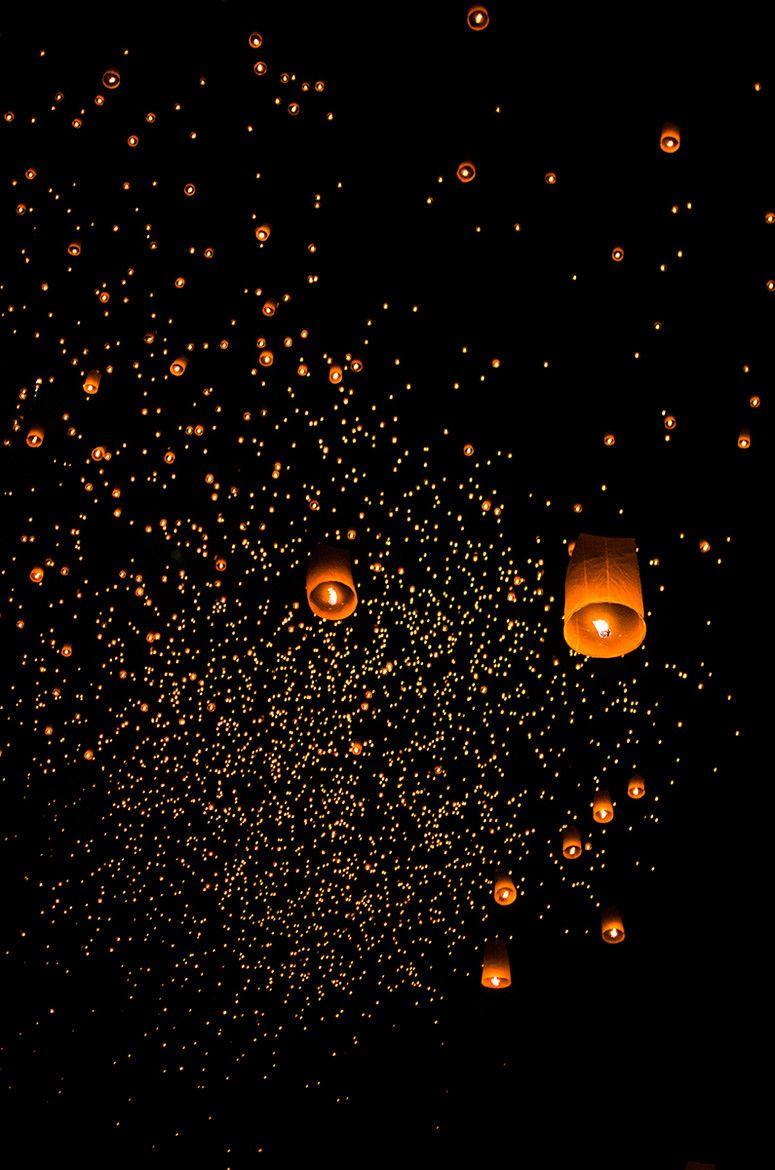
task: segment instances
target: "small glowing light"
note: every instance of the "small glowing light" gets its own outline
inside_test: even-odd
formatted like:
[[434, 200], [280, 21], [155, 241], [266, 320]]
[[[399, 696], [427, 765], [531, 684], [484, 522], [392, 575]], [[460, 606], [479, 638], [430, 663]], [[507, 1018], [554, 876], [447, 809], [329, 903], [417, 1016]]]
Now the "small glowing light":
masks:
[[597, 633], [600, 638], [608, 638], [613, 634], [609, 625], [604, 619], [594, 619], [592, 623], [596, 629]]

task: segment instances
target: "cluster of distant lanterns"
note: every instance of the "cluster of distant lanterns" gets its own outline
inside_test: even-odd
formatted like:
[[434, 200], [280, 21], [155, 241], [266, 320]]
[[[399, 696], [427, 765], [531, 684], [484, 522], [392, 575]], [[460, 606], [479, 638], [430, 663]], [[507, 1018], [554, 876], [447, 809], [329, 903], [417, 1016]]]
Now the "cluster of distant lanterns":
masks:
[[[646, 634], [642, 588], [634, 538], [607, 537], [582, 533], [573, 544], [565, 582], [564, 638], [575, 652], [594, 658], [617, 658], [639, 648]], [[358, 603], [350, 555], [345, 549], [321, 544], [312, 555], [307, 565], [306, 592], [310, 609], [321, 618], [335, 622], [353, 615]], [[505, 989], [512, 983], [507, 944], [498, 940], [486, 943], [482, 969], [482, 986], [491, 989]], [[604, 942], [615, 945], [625, 939], [624, 923], [618, 911], [610, 907], [601, 914], [601, 936]], [[506, 907], [517, 899], [517, 888], [510, 875], [502, 873], [495, 877], [493, 894], [495, 902]], [[592, 804], [592, 818], [601, 825], [614, 819], [614, 806], [608, 791], [599, 790]], [[583, 850], [581, 835], [575, 827], [565, 830], [562, 843], [563, 858], [570, 861], [580, 858]], [[630, 779], [627, 789], [628, 797], [639, 800], [645, 793], [645, 781], [638, 774]]]

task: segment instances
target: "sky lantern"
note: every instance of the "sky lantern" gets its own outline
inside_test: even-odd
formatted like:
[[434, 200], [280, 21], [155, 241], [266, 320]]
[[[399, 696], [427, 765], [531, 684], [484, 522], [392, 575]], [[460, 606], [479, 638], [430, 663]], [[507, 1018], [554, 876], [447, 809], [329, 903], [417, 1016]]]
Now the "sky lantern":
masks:
[[485, 5], [476, 5], [471, 7], [467, 14], [467, 21], [468, 27], [474, 31], [482, 31], [489, 25], [490, 21], [489, 13]]
[[750, 433], [746, 430], [741, 430], [738, 437], [737, 444], [740, 449], [748, 449], [751, 445], [751, 438]]
[[575, 829], [568, 829], [563, 833], [562, 848], [563, 856], [567, 859], [571, 860], [576, 859], [581, 856], [582, 850], [581, 834]]
[[469, 161], [464, 161], [459, 164], [457, 168], [456, 175], [458, 179], [461, 183], [469, 183], [476, 177], [476, 168], [473, 162]]
[[37, 448], [41, 446], [44, 440], [44, 428], [40, 426], [33, 426], [28, 432], [26, 438], [26, 443], [29, 448]]
[[660, 149], [664, 152], [669, 154], [674, 153], [680, 148], [681, 140], [681, 134], [679, 128], [675, 125], [671, 123], [666, 123], [663, 127], [660, 134]]
[[83, 390], [88, 395], [95, 395], [99, 390], [101, 379], [101, 373], [96, 370], [90, 370], [86, 376], [83, 383]]
[[508, 905], [516, 901], [517, 893], [516, 887], [510, 876], [504, 874], [500, 874], [495, 878], [494, 889], [494, 895], [495, 901], [502, 905]]
[[320, 545], [310, 559], [307, 569], [306, 587], [308, 603], [315, 614], [329, 620], [340, 620], [349, 616], [355, 611], [358, 599], [353, 580], [350, 556], [346, 551], [332, 546]]
[[482, 970], [482, 986], [491, 989], [501, 989], [509, 987], [511, 983], [510, 966], [507, 945], [502, 942], [496, 941], [487, 943], [485, 947]]
[[184, 373], [187, 367], [188, 361], [187, 357], [184, 355], [173, 360], [170, 366], [170, 373], [174, 376], [179, 377]]
[[612, 908], [604, 911], [601, 916], [601, 934], [604, 941], [611, 944], [615, 944], [624, 940], [625, 936], [625, 932], [622, 919], [619, 913], [616, 909]]
[[607, 790], [599, 790], [596, 794], [592, 805], [593, 818], [597, 823], [606, 824], [613, 820], [614, 816], [614, 811], [612, 802], [609, 794]]
[[257, 240], [262, 243], [267, 241], [271, 234], [271, 225], [267, 223], [258, 226], [255, 230], [255, 235]]
[[571, 648], [590, 657], [609, 658], [623, 655], [637, 648], [644, 639], [646, 631], [640, 576], [634, 539], [612, 538], [581, 534], [576, 542], [567, 570], [565, 588], [564, 632], [565, 640]]
[[635, 799], [641, 799], [645, 794], [646, 788], [644, 778], [638, 774], [629, 779], [627, 791], [630, 798]]

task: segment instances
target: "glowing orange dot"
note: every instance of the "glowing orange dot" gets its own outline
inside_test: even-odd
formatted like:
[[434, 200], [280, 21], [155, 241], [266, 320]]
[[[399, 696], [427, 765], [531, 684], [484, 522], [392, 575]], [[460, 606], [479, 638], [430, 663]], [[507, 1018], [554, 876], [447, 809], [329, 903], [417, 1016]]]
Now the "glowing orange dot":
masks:
[[476, 167], [471, 161], [464, 161], [458, 165], [456, 173], [458, 180], [462, 183], [469, 183], [476, 177]]

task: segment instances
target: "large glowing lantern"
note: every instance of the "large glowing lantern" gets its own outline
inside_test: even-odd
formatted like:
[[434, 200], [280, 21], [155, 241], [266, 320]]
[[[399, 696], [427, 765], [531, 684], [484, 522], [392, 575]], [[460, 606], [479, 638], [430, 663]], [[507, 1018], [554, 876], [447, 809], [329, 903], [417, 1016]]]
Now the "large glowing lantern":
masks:
[[101, 373], [96, 370], [90, 370], [86, 376], [83, 383], [83, 390], [88, 395], [95, 395], [99, 390], [101, 379]]
[[494, 889], [494, 895], [495, 901], [502, 905], [508, 905], [514, 902], [517, 896], [517, 892], [516, 887], [510, 876], [504, 874], [500, 874], [495, 878]]
[[357, 606], [357, 595], [353, 581], [350, 557], [345, 550], [321, 544], [308, 562], [306, 584], [307, 598], [311, 609], [319, 616], [331, 620], [340, 620], [351, 615]]
[[609, 793], [605, 790], [600, 790], [595, 795], [592, 808], [594, 820], [598, 823], [606, 824], [613, 820], [614, 816], [614, 808]]
[[637, 648], [642, 642], [646, 632], [642, 594], [635, 542], [629, 538], [611, 538], [581, 534], [575, 544], [566, 575], [565, 592], [564, 633], [566, 642], [575, 650], [590, 657], [609, 658], [623, 655]]
[[576, 859], [581, 856], [582, 850], [581, 834], [576, 829], [568, 829], [563, 833], [562, 851], [565, 858], [571, 860]]
[[623, 941], [625, 937], [625, 933], [622, 919], [617, 910], [611, 908], [603, 912], [601, 918], [601, 933], [604, 941], [611, 944], [615, 944]]
[[628, 796], [633, 799], [641, 799], [645, 794], [645, 781], [639, 774], [632, 777], [628, 783]]
[[506, 944], [502, 942], [488, 942], [485, 947], [482, 971], [482, 986], [491, 989], [501, 989], [509, 987], [511, 983], [510, 963]]
[[666, 123], [663, 127], [660, 136], [660, 147], [663, 152], [668, 153], [675, 153], [680, 148], [681, 140], [681, 136], [679, 128], [671, 123]]

